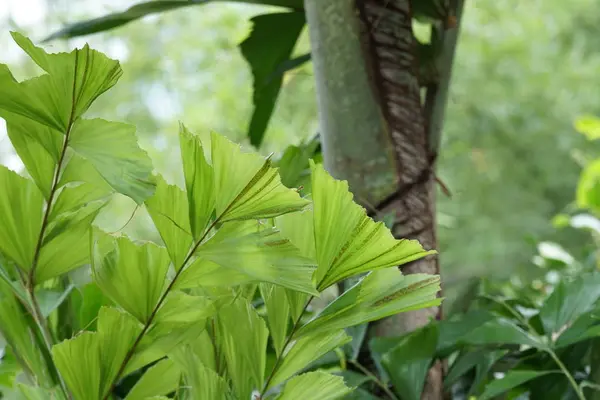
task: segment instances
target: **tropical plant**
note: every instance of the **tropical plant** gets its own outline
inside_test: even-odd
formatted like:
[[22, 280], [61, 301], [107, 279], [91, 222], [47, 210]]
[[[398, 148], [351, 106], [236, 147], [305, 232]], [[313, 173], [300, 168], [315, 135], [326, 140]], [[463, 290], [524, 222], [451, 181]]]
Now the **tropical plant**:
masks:
[[[5, 345], [0, 362], [0, 383], [5, 397], [36, 399], [112, 399], [183, 398], [208, 400], [276, 398], [286, 400], [309, 397], [337, 399], [353, 391], [341, 378], [322, 371], [299, 374], [313, 362], [351, 341], [346, 329], [397, 313], [438, 305], [439, 276], [419, 274], [403, 276], [396, 267], [432, 254], [415, 241], [395, 239], [382, 222], [375, 223], [353, 199], [346, 182], [334, 180], [320, 164], [310, 161], [310, 199], [284, 186], [270, 159], [246, 152], [220, 135], [212, 134], [210, 143], [203, 143], [181, 124], [180, 143], [185, 190], [167, 183], [160, 175], [152, 175], [152, 161], [138, 145], [133, 125], [83, 117], [94, 100], [115, 85], [122, 72], [119, 63], [86, 46], [68, 53], [49, 54], [21, 34], [13, 33], [14, 40], [45, 73], [18, 83], [5, 65], [0, 65], [0, 117], [5, 118], [10, 139], [27, 170], [28, 179], [0, 166], [0, 334]], [[92, 223], [103, 207], [114, 195], [128, 196], [149, 213], [163, 243], [137, 242], [117, 232], [103, 232]], [[362, 274], [359, 282], [321, 310], [311, 310], [311, 301], [341, 281]], [[300, 176], [303, 167], [287, 176], [290, 181]], [[296, 159], [294, 151], [279, 164]]]

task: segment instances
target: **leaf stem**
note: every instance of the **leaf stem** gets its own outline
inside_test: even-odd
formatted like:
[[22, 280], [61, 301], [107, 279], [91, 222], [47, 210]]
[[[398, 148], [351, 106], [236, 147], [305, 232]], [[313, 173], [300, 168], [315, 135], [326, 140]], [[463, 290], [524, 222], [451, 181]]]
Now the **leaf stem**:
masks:
[[197, 249], [210, 232], [220, 221], [220, 216], [207, 228], [203, 235], [193, 246], [177, 271], [173, 279], [169, 284], [153, 309], [141, 332], [137, 336], [133, 344], [130, 348], [122, 362], [117, 373], [114, 378], [107, 392], [102, 396], [103, 400], [108, 400], [108, 399], [115, 388], [117, 383], [135, 352], [142, 339], [149, 329], [160, 308], [166, 299], [167, 296], [174, 286], [178, 278], [186, 265], [190, 260]]
[[586, 400], [586, 399], [581, 389], [577, 383], [572, 375], [553, 350], [549, 348], [545, 348], [546, 352], [552, 357], [555, 362], [559, 367], [568, 380], [576, 394], [579, 400]]
[[358, 369], [364, 374], [368, 377], [378, 386], [382, 389], [391, 400], [398, 400], [395, 394], [391, 391], [387, 385], [383, 382], [375, 375], [361, 364], [354, 360], [350, 359], [349, 362]]
[[299, 328], [301, 324], [300, 323], [302, 318], [314, 296], [310, 296], [304, 307], [301, 312], [294, 324], [290, 333], [283, 345], [282, 350], [280, 354], [277, 358], [272, 370], [266, 380], [262, 390], [259, 396], [259, 399], [262, 399], [268, 388], [270, 383], [275, 375], [282, 362], [284, 357], [284, 353], [286, 348], [292, 340], [295, 334]]

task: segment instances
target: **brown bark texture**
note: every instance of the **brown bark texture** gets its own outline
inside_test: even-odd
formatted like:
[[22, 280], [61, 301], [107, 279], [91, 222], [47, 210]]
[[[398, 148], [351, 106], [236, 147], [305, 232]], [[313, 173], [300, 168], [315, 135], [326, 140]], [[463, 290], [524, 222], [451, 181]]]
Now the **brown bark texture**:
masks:
[[[399, 181], [397, 190], [379, 205], [378, 210], [385, 213], [392, 212], [395, 216], [395, 223], [392, 231], [396, 237], [416, 239], [427, 249], [436, 249], [434, 171], [435, 154], [430, 151], [418, 80], [418, 61], [415, 54], [416, 40], [413, 35], [410, 4], [409, 0], [355, 0], [362, 27], [362, 40], [372, 84], [381, 108], [395, 152]], [[436, 307], [397, 315], [389, 318], [375, 325], [374, 332], [377, 336], [395, 336], [418, 328], [439, 317], [440, 309]], [[429, 372], [422, 399], [438, 400], [443, 398], [443, 367], [441, 362], [436, 362]], [[402, 267], [403, 274], [418, 273], [439, 274], [438, 256], [431, 256]]]

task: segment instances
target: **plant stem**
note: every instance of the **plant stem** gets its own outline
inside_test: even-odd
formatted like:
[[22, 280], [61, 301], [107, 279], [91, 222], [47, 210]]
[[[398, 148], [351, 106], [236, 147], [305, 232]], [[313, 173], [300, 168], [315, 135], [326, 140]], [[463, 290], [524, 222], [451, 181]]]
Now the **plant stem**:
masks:
[[579, 400], [586, 400], [586, 399], [581, 389], [571, 374], [553, 350], [547, 347], [546, 351], [553, 359], [562, 371], [563, 373], [569, 381]]
[[396, 396], [389, 388], [389, 387], [370, 371], [355, 360], [348, 360], [353, 365], [369, 378], [378, 386], [382, 389], [391, 400], [399, 400]]
[[294, 324], [292, 329], [289, 335], [283, 345], [281, 354], [277, 358], [272, 370], [266, 380], [262, 390], [259, 396], [259, 399], [262, 399], [269, 386], [270, 383], [275, 375], [283, 360], [284, 356], [284, 352], [286, 348], [292, 340], [295, 334], [299, 328], [301, 320], [308, 307], [314, 296], [311, 296], [308, 300]]

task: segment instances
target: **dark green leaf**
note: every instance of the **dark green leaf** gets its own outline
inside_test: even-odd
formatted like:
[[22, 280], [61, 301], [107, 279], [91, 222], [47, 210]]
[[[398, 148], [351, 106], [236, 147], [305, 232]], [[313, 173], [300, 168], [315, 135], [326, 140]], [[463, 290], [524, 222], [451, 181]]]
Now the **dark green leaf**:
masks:
[[[145, 16], [177, 9], [189, 6], [206, 4], [212, 2], [222, 2], [225, 0], [159, 0], [143, 2], [135, 5], [122, 12], [109, 14], [101, 17], [75, 23], [69, 25], [47, 37], [44, 41], [54, 40], [52, 39], [75, 37], [105, 31], [121, 26]], [[302, 0], [232, 0], [232, 2], [236, 2], [252, 4], [260, 4], [285, 7], [298, 10], [302, 10], [303, 7]]]
[[436, 325], [428, 325], [413, 334], [403, 337], [396, 346], [382, 357], [382, 363], [388, 374], [396, 392], [404, 399], [409, 400], [420, 400], [422, 391], [429, 368], [434, 356], [437, 344], [438, 334]]
[[487, 385], [483, 394], [477, 400], [484, 400], [491, 399], [526, 382], [547, 374], [556, 373], [559, 371], [541, 371], [519, 370], [511, 370], [501, 379], [492, 381], [489, 385]]
[[299, 36], [305, 24], [304, 12], [289, 12], [260, 15], [252, 18], [253, 29], [249, 37], [240, 44], [241, 51], [251, 67], [254, 80], [254, 90], [253, 97], [254, 109], [248, 132], [251, 144], [256, 147], [260, 147], [268, 123], [272, 114], [283, 80], [283, 74], [279, 73], [282, 64], [289, 60]]

